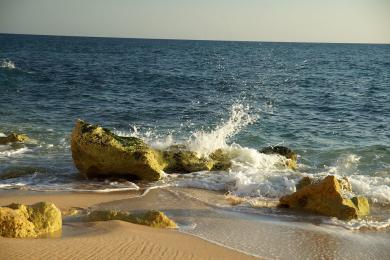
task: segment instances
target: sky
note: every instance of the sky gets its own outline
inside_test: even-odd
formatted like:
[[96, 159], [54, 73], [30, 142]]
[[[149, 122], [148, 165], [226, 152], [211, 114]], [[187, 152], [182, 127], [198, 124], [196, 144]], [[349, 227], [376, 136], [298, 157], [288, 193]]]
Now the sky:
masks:
[[10, 0], [0, 0], [0, 33], [89, 36], [144, 38], [181, 39], [260, 41], [295, 42], [343, 42], [366, 43], [390, 43], [390, 0]]

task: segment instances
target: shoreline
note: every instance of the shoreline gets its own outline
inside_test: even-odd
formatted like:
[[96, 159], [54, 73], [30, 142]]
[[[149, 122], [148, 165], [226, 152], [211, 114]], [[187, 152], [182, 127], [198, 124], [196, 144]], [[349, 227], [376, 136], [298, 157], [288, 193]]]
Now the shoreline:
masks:
[[[4, 259], [40, 259], [45, 258], [76, 259], [88, 258], [101, 259], [121, 259], [125, 258], [136, 259], [227, 259], [255, 259], [256, 257], [202, 238], [198, 236], [175, 230], [153, 228], [121, 221], [107, 221], [90, 223], [67, 221], [66, 216], [61, 237], [47, 238], [26, 239], [4, 238], [0, 237], [0, 250]], [[131, 198], [128, 192], [122, 192], [105, 194], [91, 193], [59, 192], [34, 192], [30, 191], [2, 190], [0, 194], [0, 205], [6, 205], [14, 203], [32, 204], [41, 201], [50, 201], [57, 205], [63, 212], [73, 207], [82, 208], [97, 207], [101, 204], [112, 203]]]
[[[377, 259], [388, 259], [390, 252], [388, 245], [390, 231], [378, 232], [347, 230], [341, 227], [324, 223], [316, 216], [285, 212], [271, 208], [249, 208], [231, 207], [221, 193], [201, 189], [181, 188], [162, 188], [145, 191], [133, 191], [109, 193], [59, 192], [44, 192], [20, 190], [0, 190], [0, 205], [7, 205], [13, 202], [31, 204], [40, 201], [49, 201], [54, 203], [64, 212], [71, 213], [70, 207], [81, 208], [81, 215], [90, 210], [119, 210], [133, 212], [137, 211], [158, 210], [163, 212], [178, 224], [179, 229], [175, 230], [152, 228], [120, 221], [85, 222], [78, 216], [65, 215], [63, 225], [62, 234], [53, 234], [44, 239], [18, 239], [0, 238], [0, 252], [6, 251], [7, 259], [20, 259], [28, 257], [34, 259], [51, 258], [116, 258], [130, 258], [137, 253], [139, 248], [144, 247], [144, 251], [154, 253], [152, 258], [177, 259], [252, 259], [258, 257], [268, 259], [300, 259], [313, 257], [331, 259], [363, 259], [371, 256]], [[147, 255], [138, 255], [134, 258], [148, 259], [148, 253], [143, 252]], [[84, 252], [86, 244], [95, 250]], [[59, 252], [51, 252], [52, 248], [59, 248]], [[33, 248], [43, 248], [40, 252]], [[130, 245], [137, 245], [130, 250]]]

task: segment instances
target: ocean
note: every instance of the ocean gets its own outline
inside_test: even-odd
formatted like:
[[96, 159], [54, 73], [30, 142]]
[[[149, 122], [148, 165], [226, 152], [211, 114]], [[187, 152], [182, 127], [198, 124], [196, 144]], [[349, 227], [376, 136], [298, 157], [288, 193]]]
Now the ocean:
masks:
[[[13, 189], [43, 191], [109, 192], [164, 187], [196, 188], [205, 191], [228, 193], [242, 197], [269, 201], [295, 191], [295, 184], [304, 176], [320, 177], [330, 174], [348, 178], [356, 195], [367, 196], [374, 209], [374, 218], [355, 223], [332, 220], [333, 224], [355, 229], [368, 226], [375, 229], [388, 229], [390, 222], [390, 45], [245, 42], [162, 40], [13, 35], [0, 34], [0, 136], [12, 132], [25, 133], [33, 139], [33, 143], [0, 145], [0, 189]], [[223, 172], [199, 172], [182, 175], [173, 174], [160, 181], [152, 183], [111, 180], [85, 180], [78, 173], [73, 163], [70, 148], [70, 134], [78, 118], [112, 129], [119, 135], [140, 137], [154, 147], [163, 148], [173, 144], [184, 143], [200, 154], [207, 154], [218, 148], [230, 149], [236, 154], [231, 170]], [[299, 154], [297, 170], [282, 169], [276, 165], [279, 157], [261, 154], [257, 150], [270, 145], [288, 146]]]

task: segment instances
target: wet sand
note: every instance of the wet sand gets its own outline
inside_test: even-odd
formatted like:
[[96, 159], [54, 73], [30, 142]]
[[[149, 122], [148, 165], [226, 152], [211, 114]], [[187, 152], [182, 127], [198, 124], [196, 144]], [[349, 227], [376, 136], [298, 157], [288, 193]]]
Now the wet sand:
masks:
[[[68, 221], [65, 218], [62, 237], [58, 238], [23, 239], [0, 238], [0, 259], [254, 259], [252, 257], [227, 248], [210, 243], [202, 239], [173, 230], [152, 228], [120, 221], [113, 221], [88, 223]], [[115, 203], [116, 200], [129, 198], [129, 194], [123, 193], [110, 194], [46, 193], [38, 193], [18, 191], [1, 191], [0, 205], [6, 205], [12, 202], [30, 204], [40, 201], [50, 201], [56, 204], [60, 209], [65, 211], [71, 207], [86, 208], [106, 202]]]
[[91, 210], [102, 209], [110, 209], [130, 211], [161, 210], [179, 224], [179, 231], [156, 229], [118, 221], [85, 223], [66, 216], [64, 223], [62, 238], [25, 240], [0, 238], [0, 250], [4, 259], [39, 258], [66, 258], [121, 259], [125, 258], [152, 259], [247, 259], [251, 255], [267, 259], [390, 259], [390, 234], [389, 230], [368, 232], [347, 230], [341, 227], [323, 224], [318, 218], [273, 208], [265, 208], [231, 207], [222, 193], [203, 190], [179, 188], [163, 188], [152, 190], [140, 197], [141, 192], [128, 192], [103, 194], [53, 193], [10, 191], [1, 193], [0, 205], [6, 205], [12, 202], [17, 202], [29, 204], [43, 200], [55, 202], [64, 212], [70, 207], [87, 208]]

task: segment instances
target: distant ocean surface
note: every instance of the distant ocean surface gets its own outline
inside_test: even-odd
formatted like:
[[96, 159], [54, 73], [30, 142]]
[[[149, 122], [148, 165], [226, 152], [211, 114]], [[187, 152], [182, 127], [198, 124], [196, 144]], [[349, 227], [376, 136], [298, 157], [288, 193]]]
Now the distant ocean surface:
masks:
[[[367, 196], [373, 204], [389, 211], [390, 203], [390, 45], [237, 42], [160, 40], [0, 35], [0, 136], [12, 132], [23, 132], [36, 141], [28, 144], [0, 145], [0, 189], [89, 191], [100, 192], [137, 189], [143, 186], [171, 185], [229, 192], [239, 196], [274, 199], [294, 191], [296, 182], [304, 176], [324, 176], [330, 174], [348, 177], [356, 194]], [[230, 171], [217, 173], [193, 173], [183, 177], [174, 175], [155, 183], [133, 183], [129, 182], [86, 180], [79, 176], [71, 158], [70, 134], [78, 118], [113, 129], [119, 134], [139, 136], [155, 147], [164, 147], [177, 143], [187, 143], [193, 150], [204, 154], [221, 147], [234, 149], [237, 155]], [[266, 146], [279, 144], [288, 147], [299, 153], [299, 165], [296, 171], [275, 167], [275, 157], [262, 155], [257, 150]], [[389, 223], [390, 215], [384, 212], [380, 223]]]

